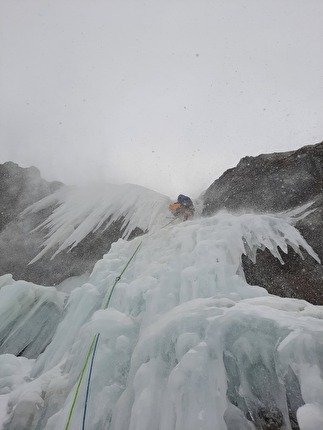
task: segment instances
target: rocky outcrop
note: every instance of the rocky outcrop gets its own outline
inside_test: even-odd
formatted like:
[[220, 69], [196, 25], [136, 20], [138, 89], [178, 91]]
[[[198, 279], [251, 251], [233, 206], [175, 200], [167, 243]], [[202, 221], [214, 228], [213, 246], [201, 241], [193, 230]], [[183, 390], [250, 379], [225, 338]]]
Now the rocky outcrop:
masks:
[[[28, 264], [39, 252], [45, 238], [46, 230], [33, 230], [38, 226], [48, 217], [54, 208], [53, 206], [39, 212], [30, 214], [26, 216], [21, 215], [22, 211], [32, 204], [55, 191], [64, 184], [57, 182], [48, 182], [41, 178], [39, 171], [35, 167], [23, 168], [12, 162], [7, 162], [0, 166], [0, 275], [11, 273], [15, 280], [21, 279], [46, 286], [58, 284], [67, 278], [80, 275], [91, 271], [94, 265], [110, 248], [112, 243], [116, 241], [122, 236], [123, 228], [122, 229], [123, 219], [119, 219], [108, 227], [104, 224], [95, 232], [91, 233], [68, 253], [61, 253], [51, 260], [51, 254], [46, 255], [33, 264]], [[143, 232], [135, 230], [130, 237]]]
[[1, 165], [0, 166], [0, 231], [2, 231], [7, 224], [18, 219], [19, 214], [28, 206], [57, 190], [62, 184], [58, 182], [48, 182], [41, 178], [39, 170], [35, 167], [23, 168], [12, 162], [7, 162]]
[[58, 182], [48, 182], [41, 178], [39, 170], [35, 167], [23, 168], [12, 162], [7, 162], [0, 166], [0, 252], [1, 256], [0, 265], [0, 275], [11, 273], [15, 279], [24, 279], [40, 284], [43, 278], [41, 273], [49, 270], [45, 268], [46, 264], [42, 263], [33, 267], [27, 265], [32, 257], [39, 248], [44, 240], [43, 233], [37, 231], [32, 233], [32, 230], [50, 214], [52, 208], [48, 208], [47, 210], [28, 218], [20, 216], [21, 212], [30, 205], [49, 195], [63, 185]]
[[[296, 226], [323, 262], [323, 142], [316, 145], [305, 146], [298, 150], [290, 152], [269, 154], [243, 158], [236, 167], [227, 171], [207, 189], [203, 196], [204, 204], [204, 215], [210, 215], [222, 209], [226, 209], [230, 211], [275, 212], [285, 211], [312, 202], [311, 208], [316, 210], [296, 223]], [[285, 297], [292, 297], [304, 299], [314, 304], [323, 304], [323, 267], [309, 256], [304, 253], [303, 260], [290, 249], [288, 254], [281, 253], [285, 264], [283, 265], [267, 251], [258, 251], [255, 265], [247, 257], [243, 256], [243, 266], [248, 283], [264, 287], [271, 293]]]
[[268, 154], [243, 158], [236, 167], [228, 170], [204, 192], [204, 214], [210, 214], [222, 208], [230, 210], [249, 210], [265, 212], [278, 212], [296, 207], [317, 198], [323, 192], [323, 142], [317, 145], [305, 146], [298, 150], [291, 152]]

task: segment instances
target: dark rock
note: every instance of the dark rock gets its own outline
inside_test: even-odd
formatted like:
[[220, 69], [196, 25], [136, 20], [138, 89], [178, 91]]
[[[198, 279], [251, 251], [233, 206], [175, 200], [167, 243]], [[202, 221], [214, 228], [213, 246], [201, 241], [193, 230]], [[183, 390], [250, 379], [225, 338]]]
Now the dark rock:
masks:
[[57, 190], [62, 184], [59, 182], [48, 182], [41, 178], [39, 170], [35, 167], [23, 168], [12, 162], [6, 162], [0, 166], [0, 231], [10, 222], [16, 219], [20, 213], [28, 206]]
[[[116, 241], [121, 237], [124, 230], [122, 226], [124, 220], [121, 218], [106, 228], [106, 224], [102, 225], [100, 229], [87, 235], [82, 241], [69, 252], [58, 254], [53, 260], [51, 257], [55, 251], [47, 254], [33, 264], [28, 264], [39, 252], [45, 238], [46, 230], [35, 230], [51, 213], [55, 206], [50, 207], [45, 210], [25, 216], [21, 216], [21, 212], [33, 203], [51, 194], [64, 184], [57, 182], [48, 182], [41, 178], [39, 171], [35, 167], [23, 168], [12, 162], [7, 162], [0, 166], [0, 275], [11, 273], [16, 280], [21, 279], [46, 286], [58, 284], [69, 277], [81, 275], [92, 270], [95, 264], [110, 248], [112, 243]], [[144, 233], [138, 228], [131, 233], [129, 239]]]
[[304, 252], [304, 260], [289, 247], [288, 254], [280, 253], [285, 264], [281, 264], [278, 259], [273, 257], [269, 250], [262, 251], [258, 250], [255, 264], [247, 257], [243, 255], [242, 259], [245, 276], [248, 283], [252, 285], [258, 285], [267, 289], [268, 292], [282, 297], [299, 298], [306, 300], [314, 304], [323, 304], [323, 273], [322, 266]]
[[[288, 210], [313, 201], [312, 208], [316, 210], [303, 219], [297, 222], [296, 227], [318, 255], [323, 262], [323, 142], [316, 145], [305, 146], [298, 150], [284, 153], [277, 153], [243, 158], [236, 167], [227, 171], [207, 189], [203, 196], [204, 204], [203, 215], [210, 215], [222, 209], [239, 212], [248, 211], [263, 213], [273, 213]], [[304, 252], [304, 261], [291, 250], [287, 255], [281, 254], [286, 265], [281, 265], [279, 261], [266, 250], [258, 250], [256, 264], [252, 263], [247, 257], [243, 256], [243, 266], [248, 283], [266, 288], [269, 292], [280, 296], [304, 299], [314, 304], [323, 304], [323, 267]]]
[[265, 212], [278, 212], [296, 207], [317, 197], [323, 191], [323, 143], [307, 146], [292, 152], [269, 154], [243, 158], [235, 168], [228, 170], [204, 192], [204, 214], [209, 215], [222, 208], [230, 210], [249, 210]]
[[11, 273], [15, 279], [23, 279], [37, 283], [41, 283], [44, 278], [38, 274], [45, 271], [49, 281], [44, 285], [50, 285], [51, 277], [45, 263], [42, 263], [33, 267], [27, 265], [39, 249], [44, 240], [44, 233], [37, 231], [31, 231], [50, 214], [53, 208], [49, 208], [45, 211], [35, 214], [31, 217], [20, 217], [21, 212], [30, 205], [51, 194], [63, 185], [61, 182], [48, 182], [41, 178], [39, 170], [35, 167], [23, 168], [12, 162], [7, 162], [0, 166], [0, 275]]

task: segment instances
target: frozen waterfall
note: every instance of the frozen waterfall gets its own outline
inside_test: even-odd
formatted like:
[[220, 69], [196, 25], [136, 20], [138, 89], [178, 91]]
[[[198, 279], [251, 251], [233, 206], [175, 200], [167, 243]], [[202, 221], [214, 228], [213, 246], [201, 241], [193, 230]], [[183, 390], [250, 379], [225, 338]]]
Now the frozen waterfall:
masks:
[[[250, 430], [255, 429], [318, 430], [323, 428], [323, 309], [301, 300], [281, 298], [268, 294], [264, 289], [246, 284], [241, 267], [241, 256], [244, 252], [254, 259], [257, 248], [268, 248], [275, 257], [280, 258], [279, 249], [286, 253], [288, 245], [317, 259], [316, 254], [291, 224], [289, 215], [236, 215], [222, 212], [208, 218], [199, 218], [183, 223], [174, 222], [164, 227], [170, 221], [165, 218], [150, 233], [130, 241], [120, 239], [96, 265], [88, 279], [72, 279], [68, 290], [43, 287], [23, 281], [14, 282], [8, 274], [0, 279], [0, 353], [0, 430], [64, 430], [70, 414], [69, 430]], [[83, 424], [88, 375], [90, 370], [89, 360], [73, 409], [78, 380], [93, 338], [100, 334], [93, 365], [86, 409], [87, 413]], [[141, 241], [140, 248], [116, 285], [108, 309], [101, 309], [102, 302]]]

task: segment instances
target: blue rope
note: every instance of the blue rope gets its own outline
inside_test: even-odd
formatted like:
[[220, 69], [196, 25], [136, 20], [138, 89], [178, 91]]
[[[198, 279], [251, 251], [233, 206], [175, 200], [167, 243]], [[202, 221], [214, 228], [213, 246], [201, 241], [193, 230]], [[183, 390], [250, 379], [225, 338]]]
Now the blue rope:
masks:
[[86, 394], [84, 408], [82, 424], [82, 430], [85, 430], [85, 425], [87, 409], [87, 405], [89, 396], [91, 379], [93, 367], [94, 360], [97, 348], [97, 347], [100, 334], [99, 332], [96, 336], [96, 338], [92, 355], [90, 367], [87, 384]]
[[[86, 369], [90, 354], [93, 347], [93, 350], [90, 367], [87, 384], [86, 394], [83, 415], [82, 426], [82, 430], [85, 430], [85, 426], [87, 409], [87, 405], [90, 392], [90, 386], [94, 361], [96, 353], [100, 333], [97, 333], [94, 337], [92, 343], [88, 352], [87, 358], [80, 377], [77, 389], [67, 422], [65, 430], [68, 430], [71, 419], [72, 414], [76, 401], [79, 390], [85, 370]], [[110, 291], [106, 296], [102, 304], [101, 309], [106, 309], [109, 304], [115, 287], [120, 280], [123, 274], [135, 256], [141, 246], [142, 242], [140, 242], [120, 274], [116, 279]], [[175, 218], [169, 222], [161, 228], [166, 227], [173, 222], [174, 222]]]

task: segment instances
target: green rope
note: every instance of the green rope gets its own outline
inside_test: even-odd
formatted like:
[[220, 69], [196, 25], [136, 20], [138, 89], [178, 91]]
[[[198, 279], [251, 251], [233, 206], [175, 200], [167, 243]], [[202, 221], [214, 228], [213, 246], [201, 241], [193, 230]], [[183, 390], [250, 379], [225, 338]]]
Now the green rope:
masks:
[[130, 263], [133, 259], [138, 251], [142, 243], [141, 241], [138, 246], [136, 248], [134, 252], [121, 272], [115, 279], [114, 283], [109, 293], [107, 294], [102, 303], [101, 309], [105, 309], [107, 308], [109, 304], [114, 290], [116, 285], [120, 281], [122, 276], [126, 270]]
[[[80, 375], [74, 397], [71, 407], [66, 425], [64, 430], [68, 430], [73, 412], [77, 399], [82, 381], [84, 376], [85, 371], [87, 367], [90, 356], [99, 333], [97, 333], [94, 337], [91, 344], [87, 354], [85, 362]], [[115, 287], [120, 280], [130, 263], [133, 259], [141, 246], [142, 242], [141, 241], [123, 269], [120, 274], [116, 279], [109, 293], [102, 303], [101, 309], [106, 309], [108, 306], [113, 293]]]
[[172, 220], [160, 228], [162, 229], [166, 227], [172, 223], [176, 220], [175, 216]]
[[98, 334], [96, 334], [93, 339], [87, 354], [85, 362], [80, 375], [72, 404], [70, 410], [67, 422], [64, 430], [68, 430], [70, 423], [72, 415], [76, 402], [79, 392], [82, 381], [92, 350]]
[[99, 332], [96, 336], [96, 340], [94, 346], [91, 361], [90, 368], [88, 376], [87, 386], [85, 399], [83, 415], [82, 426], [82, 430], [85, 430], [86, 419], [87, 407], [89, 397], [90, 393], [90, 387], [92, 374], [94, 363], [94, 361], [97, 349], [100, 334]]
[[[99, 335], [100, 335], [98, 332], [94, 337], [91, 344], [87, 354], [86, 359], [79, 378], [76, 390], [67, 421], [65, 428], [65, 430], [68, 430], [70, 423], [72, 415], [76, 402], [84, 375], [85, 371], [86, 370], [91, 353]], [[139, 249], [142, 244], [142, 240], [136, 248], [132, 255], [123, 269], [120, 274], [116, 278], [112, 286], [110, 292], [106, 296], [102, 302], [101, 309], [106, 309], [109, 304], [114, 290], [118, 282], [121, 280], [122, 276], [137, 253]], [[166, 227], [176, 220], [175, 218], [162, 227], [162, 229]]]
[[[101, 309], [105, 309], [107, 308], [109, 304], [114, 290], [116, 285], [120, 281], [122, 276], [133, 259], [138, 251], [143, 242], [144, 241], [141, 241], [130, 258], [120, 274], [120, 275], [116, 277], [111, 289], [104, 299], [101, 306]], [[177, 219], [175, 218], [169, 222], [160, 229], [162, 229], [166, 227], [172, 223]], [[153, 233], [152, 233], [145, 237], [150, 237]]]

